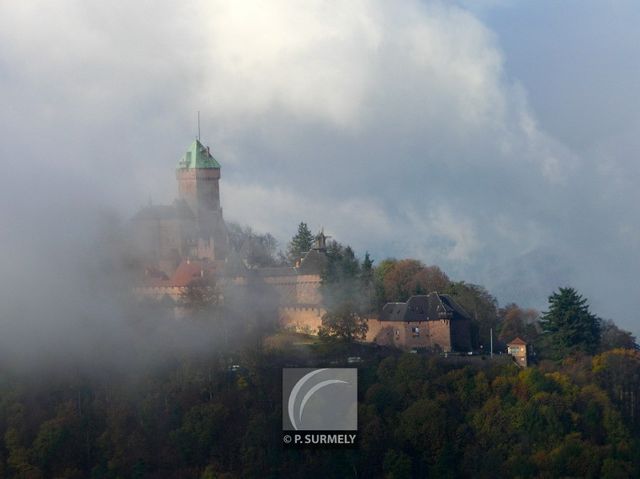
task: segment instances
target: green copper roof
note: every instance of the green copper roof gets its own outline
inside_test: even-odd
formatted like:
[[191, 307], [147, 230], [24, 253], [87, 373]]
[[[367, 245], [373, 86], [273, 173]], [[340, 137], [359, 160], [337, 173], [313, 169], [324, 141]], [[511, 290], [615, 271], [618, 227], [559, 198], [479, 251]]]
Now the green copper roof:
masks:
[[210, 153], [208, 148], [202, 145], [199, 140], [195, 140], [187, 150], [185, 154], [180, 160], [178, 164], [179, 169], [193, 168], [212, 169], [220, 169], [220, 165]]

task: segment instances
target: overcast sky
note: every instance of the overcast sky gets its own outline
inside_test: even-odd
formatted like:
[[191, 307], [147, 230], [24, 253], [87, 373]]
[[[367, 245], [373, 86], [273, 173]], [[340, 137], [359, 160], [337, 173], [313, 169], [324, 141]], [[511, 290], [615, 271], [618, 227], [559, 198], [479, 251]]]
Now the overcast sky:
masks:
[[634, 1], [463, 1], [453, 2], [338, 0], [202, 1], [41, 1], [0, 2], [0, 153], [4, 170], [0, 199], [4, 272], [20, 270], [21, 260], [51, 266], [47, 241], [83, 240], [94, 210], [112, 209], [125, 219], [149, 201], [168, 204], [176, 195], [174, 165], [196, 134], [196, 111], [201, 110], [202, 138], [222, 165], [222, 198], [225, 217], [274, 234], [284, 246], [301, 220], [354, 247], [361, 255], [368, 249], [375, 259], [413, 257], [441, 266], [452, 278], [483, 284], [504, 304], [511, 301], [544, 309], [547, 296], [559, 286], [572, 285], [587, 297], [596, 312], [639, 334], [637, 274], [640, 270], [639, 152], [640, 144], [640, 5]]

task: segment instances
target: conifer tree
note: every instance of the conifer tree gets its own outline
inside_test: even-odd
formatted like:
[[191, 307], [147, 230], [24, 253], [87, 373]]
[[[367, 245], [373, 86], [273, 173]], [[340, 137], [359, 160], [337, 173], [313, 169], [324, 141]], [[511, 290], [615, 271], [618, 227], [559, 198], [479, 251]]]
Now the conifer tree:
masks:
[[287, 256], [290, 262], [293, 264], [303, 256], [303, 254], [311, 250], [314, 240], [314, 236], [305, 222], [301, 222], [298, 226], [298, 231], [292, 238], [287, 250]]
[[373, 265], [374, 261], [370, 257], [370, 255], [367, 251], [361, 265], [360, 278], [360, 286], [361, 290], [360, 295], [362, 299], [364, 312], [371, 313], [376, 310], [375, 293], [374, 270]]
[[370, 257], [369, 252], [365, 252], [365, 257], [362, 263], [362, 272], [361, 272], [363, 279], [366, 279], [366, 281], [373, 281], [373, 261]]
[[322, 276], [322, 295], [327, 311], [322, 318], [322, 325], [319, 332], [320, 336], [326, 339], [332, 338], [339, 339], [349, 342], [362, 339], [366, 336], [367, 327], [366, 314], [370, 308], [371, 300], [371, 293], [366, 286], [367, 282], [371, 282], [373, 263], [367, 252], [365, 264], [361, 265], [353, 250], [350, 246], [345, 246], [335, 241], [330, 241], [327, 246], [327, 264]]
[[561, 358], [575, 351], [582, 351], [592, 355], [599, 346], [601, 331], [601, 320], [589, 311], [587, 300], [580, 295], [574, 288], [561, 288], [549, 297], [549, 310], [543, 314], [540, 322], [544, 333], [544, 343], [552, 357]]

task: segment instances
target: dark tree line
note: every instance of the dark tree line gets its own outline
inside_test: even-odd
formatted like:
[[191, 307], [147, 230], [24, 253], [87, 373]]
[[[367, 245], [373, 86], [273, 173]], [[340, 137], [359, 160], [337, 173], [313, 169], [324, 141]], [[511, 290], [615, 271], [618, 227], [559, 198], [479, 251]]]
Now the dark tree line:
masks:
[[[640, 473], [640, 438], [639, 427], [640, 352], [633, 350], [612, 350], [589, 359], [569, 360], [523, 370], [508, 362], [483, 362], [461, 366], [436, 357], [391, 353], [372, 355], [359, 367], [359, 419], [360, 443], [357, 450], [288, 451], [279, 444], [282, 420], [280, 369], [295, 362], [299, 350], [247, 350], [240, 355], [241, 370], [231, 370], [216, 352], [168, 361], [133, 377], [122, 372], [79, 374], [51, 371], [41, 377], [22, 377], [0, 372], [0, 476], [10, 478], [227, 478], [302, 477], [314, 478], [509, 477], [566, 477], [599, 478], [637, 477]], [[305, 360], [328, 361], [342, 357], [320, 356], [308, 349]]]

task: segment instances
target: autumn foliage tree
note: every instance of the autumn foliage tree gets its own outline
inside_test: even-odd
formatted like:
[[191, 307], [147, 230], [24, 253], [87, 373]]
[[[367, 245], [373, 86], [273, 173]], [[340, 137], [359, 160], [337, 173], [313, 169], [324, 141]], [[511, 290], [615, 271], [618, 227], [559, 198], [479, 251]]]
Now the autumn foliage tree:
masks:
[[322, 318], [322, 324], [319, 330], [319, 336], [324, 339], [332, 338], [348, 342], [364, 339], [368, 330], [366, 318], [355, 304], [347, 301], [339, 304], [335, 307], [325, 313]]
[[601, 321], [601, 332], [600, 351], [606, 351], [619, 348], [628, 349], [637, 349], [638, 347], [635, 336], [631, 332], [621, 329], [615, 324], [613, 320], [607, 319]]
[[500, 309], [498, 315], [499, 323], [498, 340], [504, 343], [506, 343], [518, 337], [530, 343], [534, 342], [539, 334], [539, 326], [538, 319], [540, 314], [537, 310], [529, 308], [522, 308], [515, 303], [511, 303]]
[[636, 426], [640, 424], [640, 351], [620, 348], [608, 351], [593, 358], [593, 370], [599, 383], [608, 393], [613, 401], [620, 409], [626, 420]]
[[381, 304], [388, 302], [404, 302], [414, 295], [428, 294], [435, 291], [442, 292], [449, 286], [450, 281], [447, 275], [437, 266], [427, 266], [420, 261], [413, 259], [393, 260], [388, 258], [378, 268], [379, 272], [376, 276], [380, 285], [378, 289]]

